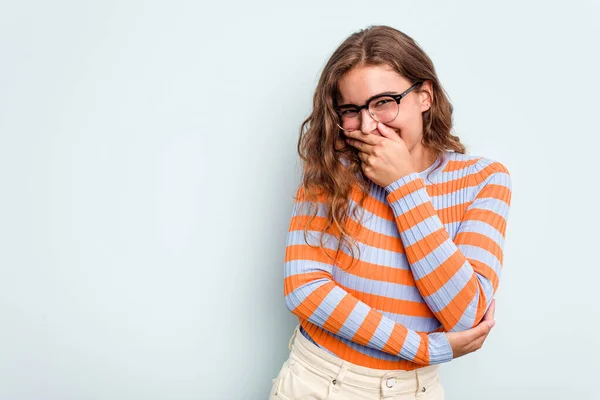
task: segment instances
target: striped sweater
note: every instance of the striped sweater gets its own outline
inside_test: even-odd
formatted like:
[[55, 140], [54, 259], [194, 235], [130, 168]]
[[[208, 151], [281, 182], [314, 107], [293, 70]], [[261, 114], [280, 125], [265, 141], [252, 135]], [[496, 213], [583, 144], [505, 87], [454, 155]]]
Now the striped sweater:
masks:
[[[322, 349], [352, 363], [370, 368], [411, 370], [427, 365], [448, 362], [453, 358], [452, 350], [444, 332], [465, 330], [479, 324], [497, 289], [502, 268], [504, 242], [511, 195], [511, 177], [504, 165], [491, 159], [447, 151], [441, 157], [442, 164], [438, 167], [436, 162], [424, 171], [411, 173], [384, 187], [371, 183], [370, 192], [358, 214], [362, 227], [356, 239], [361, 255], [354, 248], [355, 260], [345, 244], [337, 253], [337, 237], [332, 233], [324, 232], [324, 249], [319, 249], [319, 237], [325, 226], [327, 211], [323, 197], [318, 200], [318, 213], [305, 237], [304, 228], [310, 216], [309, 203], [302, 200], [302, 187], [298, 187], [287, 238], [284, 265], [284, 294], [287, 308], [298, 317], [302, 334]], [[361, 193], [355, 186], [351, 194], [350, 211], [357, 206]], [[348, 226], [353, 233], [359, 222], [354, 217], [348, 217]], [[335, 261], [328, 258], [323, 252], [328, 253]]]

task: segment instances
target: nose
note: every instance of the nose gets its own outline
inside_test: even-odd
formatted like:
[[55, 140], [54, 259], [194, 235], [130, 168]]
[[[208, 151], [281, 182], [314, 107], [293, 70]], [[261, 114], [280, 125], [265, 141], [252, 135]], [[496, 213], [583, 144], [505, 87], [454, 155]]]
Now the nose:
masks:
[[360, 128], [363, 133], [369, 133], [376, 129], [377, 123], [377, 122], [371, 115], [367, 109], [363, 109], [359, 112], [361, 112], [361, 124]]

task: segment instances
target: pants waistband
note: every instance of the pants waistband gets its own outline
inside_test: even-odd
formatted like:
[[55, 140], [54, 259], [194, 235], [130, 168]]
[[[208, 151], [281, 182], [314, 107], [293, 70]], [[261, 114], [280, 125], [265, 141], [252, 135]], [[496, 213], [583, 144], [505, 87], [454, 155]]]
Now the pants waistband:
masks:
[[389, 370], [369, 368], [351, 363], [337, 357], [318, 347], [304, 336], [300, 331], [300, 325], [297, 325], [288, 345], [292, 355], [310, 366], [317, 369], [322, 373], [334, 378], [338, 384], [345, 383], [369, 389], [378, 389], [384, 392], [392, 390], [411, 390], [420, 388], [423, 384], [431, 382], [438, 377], [440, 365], [436, 364], [426, 366], [412, 370]]

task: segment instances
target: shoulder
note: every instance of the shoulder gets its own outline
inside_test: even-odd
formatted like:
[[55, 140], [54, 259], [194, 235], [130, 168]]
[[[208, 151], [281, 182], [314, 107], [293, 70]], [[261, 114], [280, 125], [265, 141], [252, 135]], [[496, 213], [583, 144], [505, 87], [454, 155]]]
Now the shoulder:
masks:
[[483, 171], [486, 173], [490, 174], [494, 172], [501, 172], [509, 174], [507, 167], [500, 161], [487, 157], [478, 155], [457, 153], [458, 152], [447, 152], [446, 157], [448, 161], [445, 166], [445, 170], [463, 170], [468, 174], [479, 173]]
[[454, 152], [445, 152], [445, 161], [443, 170], [444, 179], [451, 180], [459, 182], [459, 185], [468, 187], [477, 191], [487, 184], [492, 183], [499, 184], [511, 188], [511, 177], [507, 166], [502, 162], [493, 158], [472, 154], [465, 154]]
[[488, 185], [496, 185], [504, 187], [503, 190], [510, 192], [512, 189], [511, 175], [505, 163], [493, 158], [475, 155], [469, 155], [468, 158], [471, 163], [467, 172], [469, 185], [477, 194], [479, 192]]

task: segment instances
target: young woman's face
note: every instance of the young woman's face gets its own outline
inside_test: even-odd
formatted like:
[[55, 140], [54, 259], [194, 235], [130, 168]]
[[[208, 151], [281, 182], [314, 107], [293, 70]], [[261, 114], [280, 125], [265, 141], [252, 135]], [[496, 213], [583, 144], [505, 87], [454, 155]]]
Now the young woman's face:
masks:
[[[341, 98], [340, 104], [352, 104], [360, 106], [364, 105], [369, 98], [384, 92], [391, 92], [398, 95], [411, 87], [413, 83], [401, 76], [388, 65], [377, 66], [355, 67], [347, 72], [339, 79], [338, 86]], [[384, 124], [398, 131], [400, 137], [404, 140], [411, 153], [417, 146], [421, 146], [421, 141], [423, 129], [422, 122], [422, 113], [430, 108], [431, 101], [426, 92], [418, 93], [415, 88], [400, 100], [398, 114], [395, 119]], [[362, 109], [360, 117], [361, 123], [359, 130], [369, 134], [381, 135], [377, 127], [377, 121], [371, 117], [367, 109]], [[420, 88], [431, 91], [430, 82], [425, 82]]]

